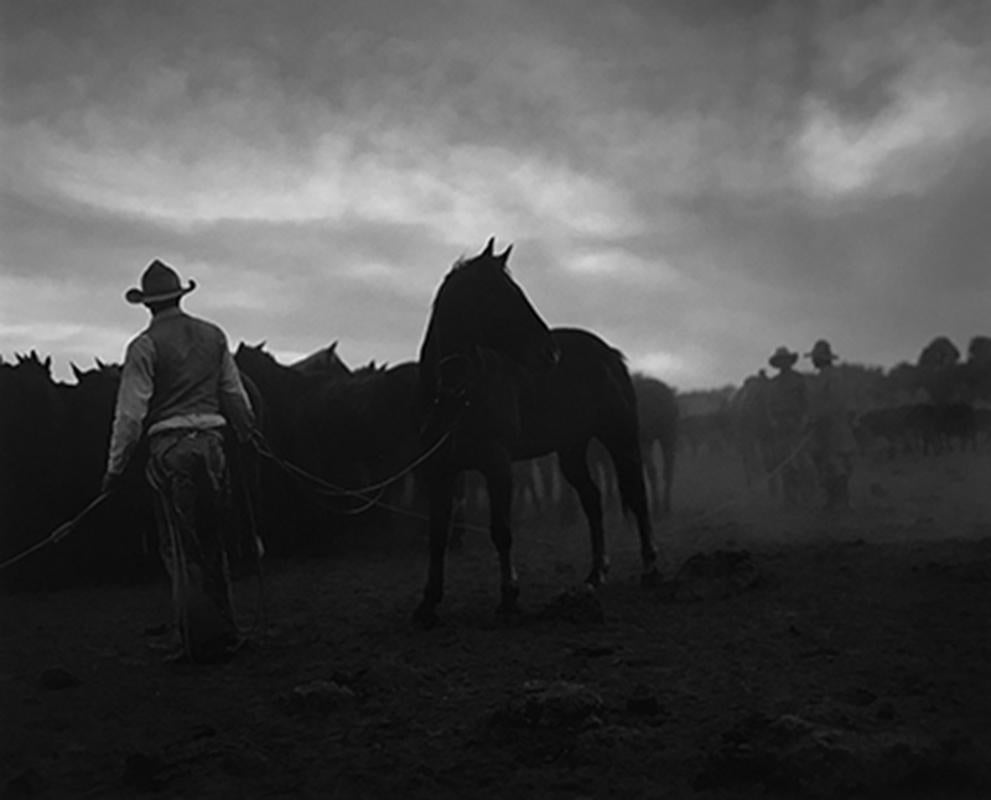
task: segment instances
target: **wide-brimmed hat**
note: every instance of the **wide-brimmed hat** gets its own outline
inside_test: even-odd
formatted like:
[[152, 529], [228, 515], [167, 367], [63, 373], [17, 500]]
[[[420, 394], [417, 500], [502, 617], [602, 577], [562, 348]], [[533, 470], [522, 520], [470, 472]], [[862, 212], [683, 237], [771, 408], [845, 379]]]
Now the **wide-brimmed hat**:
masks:
[[830, 361], [837, 360], [838, 356], [833, 352], [828, 341], [821, 339], [814, 343], [812, 350], [805, 356], [815, 361]]
[[176, 271], [162, 261], [156, 259], [150, 263], [142, 275], [140, 288], [131, 288], [125, 294], [126, 300], [132, 304], [161, 302], [173, 299], [184, 295], [196, 288], [196, 282], [191, 279], [184, 288]]
[[790, 351], [786, 346], [779, 346], [769, 358], [768, 362], [770, 366], [779, 368], [794, 365], [797, 361], [799, 357], [797, 352]]

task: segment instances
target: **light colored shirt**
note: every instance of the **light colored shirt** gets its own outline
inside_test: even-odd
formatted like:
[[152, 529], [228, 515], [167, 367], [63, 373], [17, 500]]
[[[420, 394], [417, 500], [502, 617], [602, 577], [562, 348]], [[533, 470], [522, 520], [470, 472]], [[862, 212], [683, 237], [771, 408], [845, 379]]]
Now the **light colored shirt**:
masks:
[[[107, 475], [118, 475], [123, 472], [144, 432], [144, 425], [154, 389], [155, 365], [155, 344], [146, 332], [139, 335], [128, 344], [118, 392], [106, 471]], [[222, 414], [196, 413], [172, 416], [157, 422], [148, 429], [147, 433], [152, 434], [176, 428], [197, 428], [206, 429], [224, 426], [226, 421]], [[219, 389], [221, 393], [235, 395], [251, 411], [251, 404], [232, 356], [225, 346], [221, 360]], [[166, 310], [163, 314], [177, 314], [179, 310]]]

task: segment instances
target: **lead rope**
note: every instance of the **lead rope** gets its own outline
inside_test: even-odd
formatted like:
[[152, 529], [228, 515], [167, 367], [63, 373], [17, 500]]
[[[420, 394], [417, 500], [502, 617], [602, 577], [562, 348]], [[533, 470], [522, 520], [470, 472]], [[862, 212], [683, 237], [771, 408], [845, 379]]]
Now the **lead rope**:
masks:
[[17, 563], [33, 553], [47, 546], [57, 543], [63, 539], [77, 527], [85, 517], [99, 506], [112, 494], [113, 490], [103, 491], [95, 498], [78, 514], [70, 520], [57, 527], [50, 535], [19, 553], [0, 563], [0, 571]]

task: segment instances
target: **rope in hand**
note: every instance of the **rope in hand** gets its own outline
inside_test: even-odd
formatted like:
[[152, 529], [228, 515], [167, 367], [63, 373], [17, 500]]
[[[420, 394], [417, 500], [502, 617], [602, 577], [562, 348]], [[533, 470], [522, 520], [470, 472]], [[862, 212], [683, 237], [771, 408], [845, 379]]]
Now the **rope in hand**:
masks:
[[81, 522], [84, 517], [100, 505], [112, 494], [114, 490], [108, 490], [102, 492], [93, 500], [78, 514], [70, 520], [56, 528], [49, 536], [18, 554], [0, 563], [0, 571], [19, 562], [31, 554], [49, 545], [59, 542], [75, 529]]
[[[427, 460], [445, 444], [453, 431], [453, 427], [444, 433], [437, 442], [403, 469], [386, 479], [354, 490], [333, 484], [277, 456], [270, 448], [262, 437], [257, 437], [253, 442], [260, 453], [291, 473], [320, 487], [324, 492], [333, 496], [352, 496], [365, 501], [362, 506], [343, 513], [352, 514], [363, 513], [374, 506], [379, 505], [397, 512], [403, 512], [398, 508], [381, 502], [381, 496], [384, 489], [404, 477]], [[0, 570], [10, 567], [47, 546], [58, 543], [75, 529], [85, 517], [99, 506], [112, 494], [113, 489], [102, 492], [87, 505], [80, 513], [54, 530], [50, 535], [19, 553], [0, 563]], [[373, 492], [379, 493], [374, 497], [368, 497]]]
[[384, 490], [410, 473], [436, 453], [452, 435], [453, 428], [442, 434], [438, 441], [410, 463], [394, 474], [378, 482], [354, 488], [340, 486], [328, 481], [277, 455], [262, 437], [258, 437], [254, 442], [258, 452], [292, 474], [312, 484], [331, 496], [354, 497], [367, 501], [370, 494]]

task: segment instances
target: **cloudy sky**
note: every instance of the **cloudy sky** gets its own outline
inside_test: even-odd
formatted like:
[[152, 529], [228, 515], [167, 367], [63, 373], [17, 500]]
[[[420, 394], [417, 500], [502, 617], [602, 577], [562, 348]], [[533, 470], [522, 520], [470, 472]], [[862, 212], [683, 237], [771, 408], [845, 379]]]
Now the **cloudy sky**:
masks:
[[151, 259], [160, 257], [200, 284], [185, 306], [224, 325], [232, 343], [262, 341], [287, 361], [339, 340], [339, 353], [351, 364], [414, 359], [436, 287], [456, 257], [479, 251], [489, 236], [515, 247], [509, 265], [549, 324], [590, 327], [626, 353], [631, 364], [687, 389], [737, 382], [781, 343], [803, 351], [824, 336], [846, 360], [885, 365], [914, 358], [933, 336], [947, 334], [964, 350], [970, 336], [991, 331], [991, 2], [891, 2], [644, 0], [313, 0], [163, 0], [152, 3], [105, 0], [0, 0], [3, 71], [0, 128], [0, 356], [35, 348], [54, 357], [56, 376], [67, 377], [69, 361], [120, 360], [126, 341], [146, 323], [146, 312], [121, 298]]

